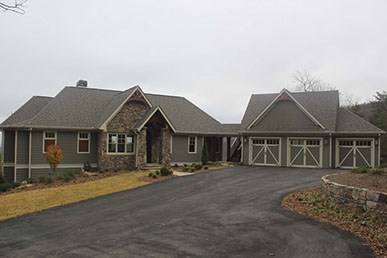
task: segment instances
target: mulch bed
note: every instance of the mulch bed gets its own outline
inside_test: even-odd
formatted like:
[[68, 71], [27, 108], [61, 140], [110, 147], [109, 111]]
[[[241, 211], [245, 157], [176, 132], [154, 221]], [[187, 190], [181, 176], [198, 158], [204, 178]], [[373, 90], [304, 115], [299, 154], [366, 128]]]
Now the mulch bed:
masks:
[[124, 170], [120, 170], [116, 172], [111, 171], [99, 173], [97, 175], [93, 176], [82, 176], [79, 174], [77, 174], [75, 179], [68, 182], [65, 182], [61, 180], [57, 180], [51, 183], [40, 182], [31, 184], [27, 186], [15, 188], [9, 191], [0, 193], [0, 196], [15, 193], [27, 191], [37, 190], [39, 189], [54, 188], [69, 185], [86, 183], [87, 182], [94, 181], [110, 177], [128, 173], [133, 172], [131, 171]]
[[214, 166], [208, 165], [208, 169], [201, 168], [203, 169], [199, 170], [196, 170], [192, 172], [189, 169], [187, 172], [183, 166], [179, 166], [177, 167], [173, 166], [170, 168], [174, 171], [180, 172], [193, 173], [200, 173], [210, 171], [216, 169], [218, 169], [230, 167], [232, 166], [230, 165]]
[[356, 173], [352, 173], [348, 172], [350, 173], [344, 173], [332, 175], [331, 174], [328, 178], [329, 180], [340, 184], [357, 187], [364, 188], [371, 190], [376, 191], [387, 193], [387, 173], [385, 173], [381, 175], [373, 175], [366, 173], [362, 174]]
[[156, 178], [154, 178], [147, 176], [140, 177], [138, 180], [144, 182], [152, 182], [150, 183], [162, 181], [176, 177], [178, 176], [171, 174], [173, 175], [165, 176], [159, 176]]
[[304, 189], [286, 196], [283, 200], [282, 205], [287, 209], [305, 216], [310, 217], [318, 221], [331, 224], [343, 230], [349, 231], [366, 241], [366, 242], [374, 252], [376, 257], [387, 257], [387, 218], [379, 215], [367, 212], [363, 213], [356, 213], [356, 211], [348, 207], [339, 206], [331, 200], [327, 200], [322, 197], [321, 186]]

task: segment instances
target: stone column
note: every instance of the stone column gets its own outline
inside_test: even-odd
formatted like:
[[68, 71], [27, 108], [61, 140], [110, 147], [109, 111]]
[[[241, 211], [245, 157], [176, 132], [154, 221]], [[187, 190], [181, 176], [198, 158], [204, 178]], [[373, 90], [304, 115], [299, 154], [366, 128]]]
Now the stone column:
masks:
[[137, 163], [138, 169], [144, 169], [147, 162], [147, 158], [146, 137], [146, 127], [143, 127], [141, 131], [139, 132], [137, 141], [138, 139], [137, 147], [138, 145], [137, 154], [137, 159], [138, 157]]
[[227, 162], [227, 137], [223, 137], [221, 138], [222, 142], [222, 146], [221, 144], [222, 148], [222, 162]]
[[162, 165], [169, 166], [170, 166], [171, 162], [170, 144], [171, 136], [171, 132], [169, 128], [163, 128], [161, 132], [162, 136], [161, 135], [162, 140], [162, 144], [161, 149], [162, 159], [161, 161]]

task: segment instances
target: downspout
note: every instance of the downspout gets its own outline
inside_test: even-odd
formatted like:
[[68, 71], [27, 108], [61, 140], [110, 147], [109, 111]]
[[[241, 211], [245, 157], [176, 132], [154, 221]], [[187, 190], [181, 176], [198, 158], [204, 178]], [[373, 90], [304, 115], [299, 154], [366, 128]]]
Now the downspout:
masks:
[[31, 178], [31, 156], [32, 158], [31, 152], [32, 146], [31, 148], [32, 138], [32, 128], [30, 128], [29, 131], [29, 149], [28, 164], [28, 178]]
[[18, 150], [17, 146], [18, 134], [18, 130], [15, 130], [15, 144], [14, 148], [15, 146], [14, 162], [14, 182], [18, 181], [16, 180], [17, 174], [17, 167], [16, 169], [17, 163], [17, 148]]
[[3, 177], [4, 175], [4, 160], [5, 154], [4, 156], [5, 148], [5, 143], [4, 145], [5, 139], [5, 130], [3, 129], [1, 129], [2, 135], [2, 141], [1, 156], [1, 170]]
[[244, 156], [244, 138], [245, 137], [241, 136], [241, 147], [242, 145], [241, 150], [241, 164], [243, 164]]
[[377, 161], [378, 167], [380, 167], [381, 157], [381, 134], [379, 134], [378, 139], [378, 163]]
[[333, 150], [332, 141], [332, 135], [330, 132], [329, 137], [330, 137], [330, 141], [329, 145], [330, 143], [329, 152], [330, 150], [329, 157], [329, 167], [332, 168], [332, 148]]

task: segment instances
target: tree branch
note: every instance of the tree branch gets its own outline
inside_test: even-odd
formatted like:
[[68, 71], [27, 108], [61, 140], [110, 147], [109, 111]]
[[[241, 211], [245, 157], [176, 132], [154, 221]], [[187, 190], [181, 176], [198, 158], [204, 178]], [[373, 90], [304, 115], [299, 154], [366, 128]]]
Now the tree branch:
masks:
[[5, 4], [7, 3], [0, 2], [0, 11], [1, 9], [5, 12], [8, 11], [23, 15], [25, 14], [25, 12], [23, 6], [28, 0], [23, 0], [21, 1], [15, 0], [14, 4]]

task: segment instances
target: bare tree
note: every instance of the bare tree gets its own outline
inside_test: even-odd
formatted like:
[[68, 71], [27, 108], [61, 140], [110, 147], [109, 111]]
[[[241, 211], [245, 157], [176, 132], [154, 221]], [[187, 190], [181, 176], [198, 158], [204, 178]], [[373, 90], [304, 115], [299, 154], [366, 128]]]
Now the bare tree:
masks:
[[15, 0], [14, 3], [10, 4], [12, 3], [7, 4], [9, 3], [0, 2], [0, 10], [13, 12], [21, 15], [25, 14], [24, 7], [23, 5], [29, 0], [20, 0], [22, 1]]
[[328, 83], [311, 74], [309, 71], [305, 70], [303, 71], [298, 71], [294, 74], [293, 75], [293, 81], [295, 85], [293, 89], [295, 91], [318, 91], [331, 90], [335, 90], [335, 88], [333, 87]]

